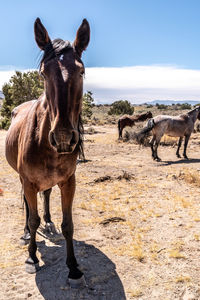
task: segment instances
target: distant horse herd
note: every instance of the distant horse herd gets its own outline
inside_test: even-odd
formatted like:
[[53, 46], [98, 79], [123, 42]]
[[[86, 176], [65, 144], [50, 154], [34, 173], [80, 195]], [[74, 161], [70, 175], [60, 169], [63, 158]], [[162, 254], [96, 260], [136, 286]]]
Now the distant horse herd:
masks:
[[[85, 18], [76, 33], [76, 40], [72, 43], [58, 39], [51, 41], [48, 33], [38, 17], [34, 25], [35, 39], [38, 46], [44, 53], [40, 64], [40, 73], [44, 79], [45, 90], [38, 100], [29, 101], [15, 108], [12, 114], [12, 122], [6, 137], [6, 157], [8, 162], [14, 170], [18, 172], [23, 189], [26, 212], [26, 223], [22, 239], [29, 242], [28, 252], [29, 256], [26, 262], [26, 272], [33, 273], [39, 270], [39, 261], [36, 254], [37, 247], [36, 240], [36, 233], [40, 223], [37, 206], [37, 193], [43, 191], [44, 196], [45, 210], [44, 218], [50, 231], [54, 229], [49, 210], [49, 199], [52, 187], [56, 185], [60, 187], [63, 219], [61, 226], [63, 235], [66, 241], [67, 253], [66, 263], [69, 269], [69, 282], [72, 287], [79, 287], [84, 284], [84, 277], [82, 271], [78, 268], [78, 264], [74, 254], [73, 239], [72, 204], [76, 186], [75, 177], [76, 164], [79, 153], [83, 152], [82, 141], [83, 126], [81, 120], [81, 102], [83, 90], [83, 80], [85, 69], [80, 56], [87, 47], [90, 39], [90, 29], [89, 24]], [[133, 116], [122, 116], [118, 122], [119, 138], [121, 138], [124, 126], [132, 126], [137, 122], [149, 120], [146, 127], [138, 133], [138, 138], [152, 131], [153, 137], [150, 143], [153, 159], [159, 160], [157, 150], [161, 137], [165, 134], [180, 137], [176, 154], [180, 157], [179, 150], [184, 136], [185, 142], [183, 155], [187, 159], [186, 150], [188, 141], [193, 130], [195, 121], [200, 118], [200, 108], [198, 107], [185, 114], [174, 117], [163, 115], [153, 117], [151, 112]]]
[[184, 137], [185, 138], [184, 145], [183, 158], [188, 159], [186, 152], [189, 139], [191, 135], [194, 130], [194, 125], [197, 119], [200, 119], [200, 105], [187, 113], [176, 116], [163, 115], [159, 115], [153, 118], [152, 113], [150, 112], [144, 113], [140, 115], [132, 116], [125, 115], [121, 117], [118, 121], [118, 127], [119, 139], [122, 138], [122, 130], [127, 126], [133, 126], [136, 122], [143, 121], [149, 119], [147, 126], [140, 131], [136, 136], [137, 140], [141, 140], [145, 135], [151, 131], [153, 135], [152, 139], [150, 143], [152, 154], [153, 159], [158, 161], [162, 160], [158, 157], [157, 150], [161, 139], [164, 134], [173, 137], [179, 137], [178, 147], [176, 153], [177, 157], [179, 158], [181, 157], [179, 153], [180, 148]]

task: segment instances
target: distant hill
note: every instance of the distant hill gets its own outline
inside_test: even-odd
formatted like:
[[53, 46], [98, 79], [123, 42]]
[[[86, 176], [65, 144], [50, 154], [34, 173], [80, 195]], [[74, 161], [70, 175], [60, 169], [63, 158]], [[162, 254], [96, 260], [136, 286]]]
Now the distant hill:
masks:
[[4, 98], [4, 93], [3, 95], [2, 91], [0, 91], [0, 98]]
[[154, 105], [159, 104], [169, 105], [176, 104], [182, 104], [187, 103], [193, 105], [198, 104], [200, 103], [200, 99], [199, 101], [189, 100], [179, 100], [181, 101], [177, 100], [178, 101], [170, 100], [154, 100], [150, 102], [147, 103], [150, 104]]

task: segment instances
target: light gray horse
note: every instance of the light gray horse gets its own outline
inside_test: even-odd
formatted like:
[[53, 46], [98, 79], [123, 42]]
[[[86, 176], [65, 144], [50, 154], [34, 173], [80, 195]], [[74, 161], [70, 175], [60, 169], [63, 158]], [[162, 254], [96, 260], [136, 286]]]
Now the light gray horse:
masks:
[[159, 115], [151, 119], [147, 122], [147, 126], [140, 131], [137, 136], [139, 140], [145, 135], [152, 130], [153, 137], [150, 143], [152, 152], [152, 156], [154, 160], [161, 161], [157, 153], [157, 149], [161, 139], [164, 134], [174, 137], [179, 137], [178, 147], [176, 153], [177, 157], [179, 158], [181, 157], [179, 153], [183, 138], [185, 137], [184, 149], [183, 154], [184, 158], [188, 159], [186, 152], [187, 147], [190, 136], [194, 129], [194, 125], [197, 118], [200, 120], [200, 106], [184, 114], [177, 116]]

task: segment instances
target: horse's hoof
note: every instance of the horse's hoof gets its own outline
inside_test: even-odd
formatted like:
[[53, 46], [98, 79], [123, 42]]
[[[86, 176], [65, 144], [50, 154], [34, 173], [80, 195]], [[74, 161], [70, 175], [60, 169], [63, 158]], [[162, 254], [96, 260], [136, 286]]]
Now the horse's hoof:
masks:
[[29, 244], [30, 240], [31, 239], [26, 239], [28, 240], [21, 238], [20, 239], [20, 246], [24, 246]]
[[50, 222], [46, 223], [45, 227], [45, 231], [50, 234], [57, 234], [57, 231], [53, 222]]
[[161, 160], [158, 156], [156, 159], [157, 162], [160, 162]]
[[86, 285], [86, 283], [84, 275], [82, 275], [81, 278], [77, 279], [73, 279], [68, 277], [70, 287], [72, 288], [81, 289], [79, 288], [84, 288]]
[[20, 244], [21, 246], [29, 244], [30, 240], [30, 233], [27, 233], [23, 235], [20, 239]]
[[25, 263], [25, 269], [27, 273], [32, 274], [33, 274], [40, 270], [39, 263], [38, 261], [38, 263], [34, 263], [32, 259], [30, 258], [28, 258]]

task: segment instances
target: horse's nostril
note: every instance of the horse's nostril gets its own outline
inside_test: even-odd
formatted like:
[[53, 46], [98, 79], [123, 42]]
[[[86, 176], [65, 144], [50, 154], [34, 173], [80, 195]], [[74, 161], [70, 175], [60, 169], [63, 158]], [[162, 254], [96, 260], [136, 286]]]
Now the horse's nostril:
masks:
[[52, 147], [56, 148], [56, 149], [58, 153], [71, 152], [76, 144], [77, 144], [78, 138], [77, 132], [74, 130], [67, 134], [65, 131], [58, 132], [58, 134], [55, 133], [55, 131], [50, 131], [49, 134], [49, 141]]
[[56, 147], [57, 144], [56, 143], [55, 136], [54, 138], [54, 133], [52, 130], [49, 134], [49, 139], [52, 146]]

